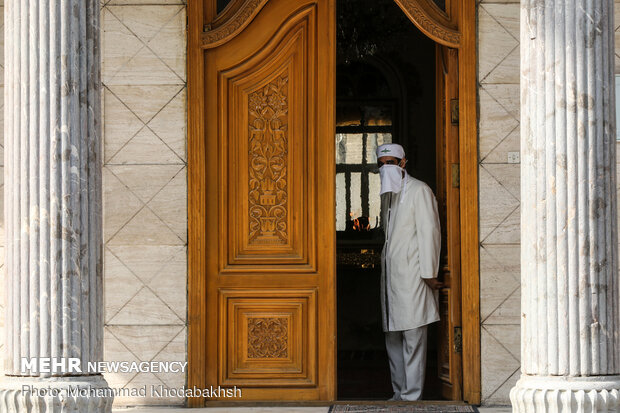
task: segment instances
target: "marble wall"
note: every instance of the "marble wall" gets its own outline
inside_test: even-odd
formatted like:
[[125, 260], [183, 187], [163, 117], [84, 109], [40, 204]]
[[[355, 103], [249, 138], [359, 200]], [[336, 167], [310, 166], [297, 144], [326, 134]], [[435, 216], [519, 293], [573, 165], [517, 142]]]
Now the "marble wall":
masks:
[[481, 349], [485, 356], [482, 362], [482, 399], [484, 404], [509, 404], [509, 392], [520, 375], [520, 210], [520, 163], [509, 163], [508, 154], [520, 151], [519, 108], [519, 0], [482, 0], [478, 6], [479, 141], [480, 267]]
[[[104, 193], [104, 229], [105, 317], [104, 356], [107, 361], [186, 361], [187, 199], [186, 158], [186, 46], [185, 33], [186, 17], [185, 2], [180, 0], [110, 0], [102, 2], [104, 145], [103, 189]], [[185, 375], [181, 373], [135, 373], [131, 374], [107, 374], [106, 378], [112, 387], [136, 388], [163, 385], [176, 388], [185, 384]], [[184, 400], [149, 397], [133, 399], [116, 398], [115, 405], [140, 404], [181, 404]]]

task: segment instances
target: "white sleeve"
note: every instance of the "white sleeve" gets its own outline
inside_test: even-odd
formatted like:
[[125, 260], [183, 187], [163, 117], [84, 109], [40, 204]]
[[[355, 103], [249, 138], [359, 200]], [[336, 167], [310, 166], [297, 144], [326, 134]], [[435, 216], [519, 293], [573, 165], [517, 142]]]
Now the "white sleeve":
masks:
[[441, 244], [441, 237], [440, 224], [436, 199], [430, 187], [424, 185], [418, 190], [414, 200], [414, 217], [416, 225], [418, 241], [420, 269], [420, 274], [421, 278], [434, 278], [438, 276]]

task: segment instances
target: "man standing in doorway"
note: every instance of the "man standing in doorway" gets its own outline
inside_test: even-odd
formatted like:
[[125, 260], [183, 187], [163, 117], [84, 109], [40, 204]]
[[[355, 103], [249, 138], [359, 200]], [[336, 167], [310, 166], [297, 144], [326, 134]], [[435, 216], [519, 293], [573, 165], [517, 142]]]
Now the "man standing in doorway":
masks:
[[382, 223], [385, 234], [385, 242], [382, 254], [381, 296], [383, 329], [386, 335], [386, 345], [389, 361], [394, 394], [391, 400], [419, 400], [422, 395], [426, 365], [427, 325], [439, 320], [438, 304], [434, 291], [442, 287], [442, 283], [437, 280], [441, 243], [440, 225], [435, 196], [429, 186], [409, 175], [404, 168], [407, 161], [403, 147], [397, 144], [385, 144], [377, 147], [377, 160], [381, 179]]

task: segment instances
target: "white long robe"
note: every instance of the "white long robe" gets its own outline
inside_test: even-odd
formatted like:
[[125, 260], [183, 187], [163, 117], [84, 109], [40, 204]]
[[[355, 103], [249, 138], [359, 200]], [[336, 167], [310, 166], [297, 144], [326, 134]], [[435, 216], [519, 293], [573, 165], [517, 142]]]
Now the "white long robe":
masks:
[[431, 189], [423, 182], [408, 175], [406, 192], [402, 204], [400, 200], [402, 193], [387, 193], [382, 195], [382, 223], [384, 228], [386, 239], [382, 254], [381, 296], [383, 327], [383, 331], [399, 331], [412, 329], [438, 321], [439, 315], [437, 297], [433, 290], [424, 282], [422, 278], [434, 278], [438, 276], [441, 241], [441, 233], [436, 199]]

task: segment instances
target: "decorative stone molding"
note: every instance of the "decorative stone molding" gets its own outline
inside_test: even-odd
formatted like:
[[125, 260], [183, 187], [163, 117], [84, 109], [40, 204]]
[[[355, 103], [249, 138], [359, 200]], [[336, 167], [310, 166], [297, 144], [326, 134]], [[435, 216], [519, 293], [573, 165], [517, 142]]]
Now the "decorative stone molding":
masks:
[[84, 413], [97, 412], [108, 413], [112, 411], [113, 394], [103, 376], [37, 378], [31, 377], [5, 377], [0, 380], [0, 412], [7, 413], [37, 412], [54, 413], [77, 412]]
[[620, 412], [620, 376], [571, 377], [555, 376], [533, 376], [523, 375], [514, 388], [510, 391], [510, 398], [514, 411], [523, 412], [545, 412], [549, 411], [568, 412]]

